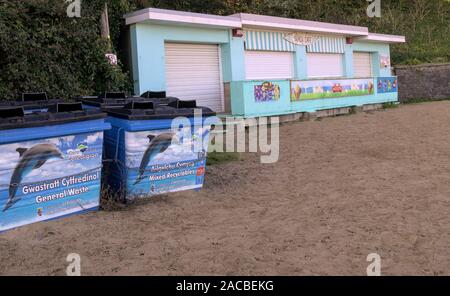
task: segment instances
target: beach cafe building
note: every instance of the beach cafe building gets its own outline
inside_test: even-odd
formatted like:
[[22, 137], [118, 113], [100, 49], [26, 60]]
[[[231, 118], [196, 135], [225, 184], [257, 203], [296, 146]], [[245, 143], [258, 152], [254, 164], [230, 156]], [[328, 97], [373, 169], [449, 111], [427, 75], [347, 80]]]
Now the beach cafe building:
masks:
[[125, 15], [130, 35], [130, 51], [135, 94], [141, 94], [147, 91], [166, 91], [168, 96], [174, 96], [183, 99], [196, 99], [198, 104], [209, 107], [218, 112], [247, 117], [279, 115], [381, 103], [397, 101], [398, 80], [391, 72], [389, 44], [406, 42], [404, 36], [369, 33], [366, 27], [353, 26], [242, 13], [228, 16], [221, 16], [148, 8]]

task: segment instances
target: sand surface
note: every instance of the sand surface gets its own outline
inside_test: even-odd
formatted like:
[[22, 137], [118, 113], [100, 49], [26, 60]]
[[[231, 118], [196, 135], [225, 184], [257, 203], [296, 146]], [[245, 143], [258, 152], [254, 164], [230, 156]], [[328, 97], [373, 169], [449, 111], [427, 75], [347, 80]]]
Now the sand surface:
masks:
[[366, 256], [374, 251], [382, 257], [382, 275], [450, 275], [450, 101], [402, 106], [394, 109], [282, 125], [280, 130], [281, 146], [280, 161], [274, 164], [261, 164], [257, 154], [244, 154], [242, 160], [207, 168], [206, 188], [199, 192], [182, 192], [141, 202], [123, 210], [92, 213], [59, 220], [34, 224], [0, 234], [0, 275], [64, 275], [67, 264], [65, 260], [68, 253], [80, 253], [82, 275], [366, 275]]

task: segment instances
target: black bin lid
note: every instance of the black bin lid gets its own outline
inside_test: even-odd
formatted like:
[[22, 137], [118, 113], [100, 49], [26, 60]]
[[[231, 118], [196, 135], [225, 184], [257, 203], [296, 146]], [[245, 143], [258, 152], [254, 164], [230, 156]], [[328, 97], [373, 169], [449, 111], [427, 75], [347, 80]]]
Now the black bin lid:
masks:
[[148, 91], [144, 93], [143, 92], [140, 97], [153, 100], [156, 104], [160, 105], [164, 105], [166, 106], [169, 104], [179, 100], [178, 98], [169, 96], [169, 97], [166, 96], [166, 92], [164, 91]]
[[164, 91], [148, 91], [144, 93], [139, 97], [148, 98], [166, 98], [166, 92]]
[[108, 113], [111, 116], [131, 120], [145, 120], [168, 119], [172, 119], [179, 116], [192, 117], [195, 115], [194, 111], [201, 108], [203, 117], [214, 116], [216, 113], [209, 108], [197, 106], [196, 101], [182, 101], [180, 100], [174, 101], [166, 105], [159, 104], [153, 100], [150, 99], [146, 101], [133, 101], [126, 104], [123, 108], [105, 109], [104, 111]]
[[0, 106], [15, 106], [22, 107], [26, 110], [35, 109], [45, 109], [63, 100], [58, 99], [48, 99], [46, 92], [41, 92], [37, 93], [22, 93], [20, 99], [13, 101], [8, 101], [8, 103], [0, 103]]
[[146, 92], [143, 96], [137, 97], [127, 97], [125, 92], [105, 92], [96, 97], [94, 96], [78, 96], [76, 99], [86, 105], [101, 108], [122, 108], [130, 102], [137, 101], [139, 102], [144, 101], [153, 101], [155, 106], [166, 106], [170, 103], [178, 101], [178, 98], [172, 97], [165, 97], [165, 92]]
[[41, 112], [25, 113], [24, 106], [9, 106], [5, 107], [0, 106], [0, 130], [35, 127], [63, 124], [65, 123], [105, 118], [106, 114], [97, 109], [83, 109], [81, 102], [73, 103], [63, 103], [59, 102], [49, 107], [48, 112]]
[[104, 92], [97, 96], [79, 96], [75, 98], [77, 101], [81, 102], [86, 105], [101, 108], [121, 108], [131, 101], [140, 101], [145, 99], [138, 97], [127, 97], [125, 92]]
[[44, 101], [48, 101], [48, 98], [46, 93], [44, 92], [40, 92], [42, 93], [22, 93], [21, 97], [21, 101], [24, 102], [29, 102]]

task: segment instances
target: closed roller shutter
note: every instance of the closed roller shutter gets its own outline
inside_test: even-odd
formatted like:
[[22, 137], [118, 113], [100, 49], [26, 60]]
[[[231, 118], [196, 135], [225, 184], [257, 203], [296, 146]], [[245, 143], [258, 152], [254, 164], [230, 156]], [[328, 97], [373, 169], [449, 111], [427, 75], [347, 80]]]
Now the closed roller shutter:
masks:
[[293, 78], [293, 52], [258, 51], [245, 51], [245, 65], [246, 79], [264, 80], [265, 79], [286, 79]]
[[368, 52], [354, 52], [353, 54], [353, 58], [354, 76], [357, 77], [372, 77], [371, 64], [371, 54]]
[[217, 112], [223, 111], [223, 91], [221, 79], [221, 63], [218, 45], [199, 44], [165, 43], [165, 50], [166, 80], [166, 87], [167, 95], [177, 97], [184, 100], [197, 100], [197, 105], [209, 107]]
[[343, 77], [343, 54], [315, 53], [307, 53], [307, 69], [308, 77], [313, 78], [320, 78]]

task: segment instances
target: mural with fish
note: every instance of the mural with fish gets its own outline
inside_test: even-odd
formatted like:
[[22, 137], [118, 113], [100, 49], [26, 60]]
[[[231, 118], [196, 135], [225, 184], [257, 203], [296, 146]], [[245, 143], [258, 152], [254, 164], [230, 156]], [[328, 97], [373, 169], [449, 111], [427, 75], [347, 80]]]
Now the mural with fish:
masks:
[[377, 92], [380, 93], [393, 93], [398, 92], [398, 82], [397, 77], [378, 77], [377, 80]]
[[264, 81], [261, 85], [255, 85], [254, 88], [254, 94], [255, 102], [261, 102], [276, 101], [280, 99], [281, 92], [280, 87], [279, 85], [268, 81]]
[[125, 133], [126, 166], [128, 171], [126, 193], [127, 199], [143, 196], [148, 196], [177, 191], [201, 188], [203, 185], [210, 128], [200, 127], [192, 128], [188, 127], [175, 132], [171, 130], [156, 130]]
[[312, 99], [318, 99], [335, 98], [353, 96], [359, 96], [370, 95], [374, 93], [374, 85], [372, 79], [339, 79], [335, 80], [327, 80], [291, 81], [291, 101], [296, 101]]
[[99, 205], [101, 171], [102, 163], [103, 132], [81, 134], [74, 136], [70, 136], [0, 145], [2, 156], [0, 160], [0, 231], [40, 221], [51, 219], [86, 210], [97, 209]]

